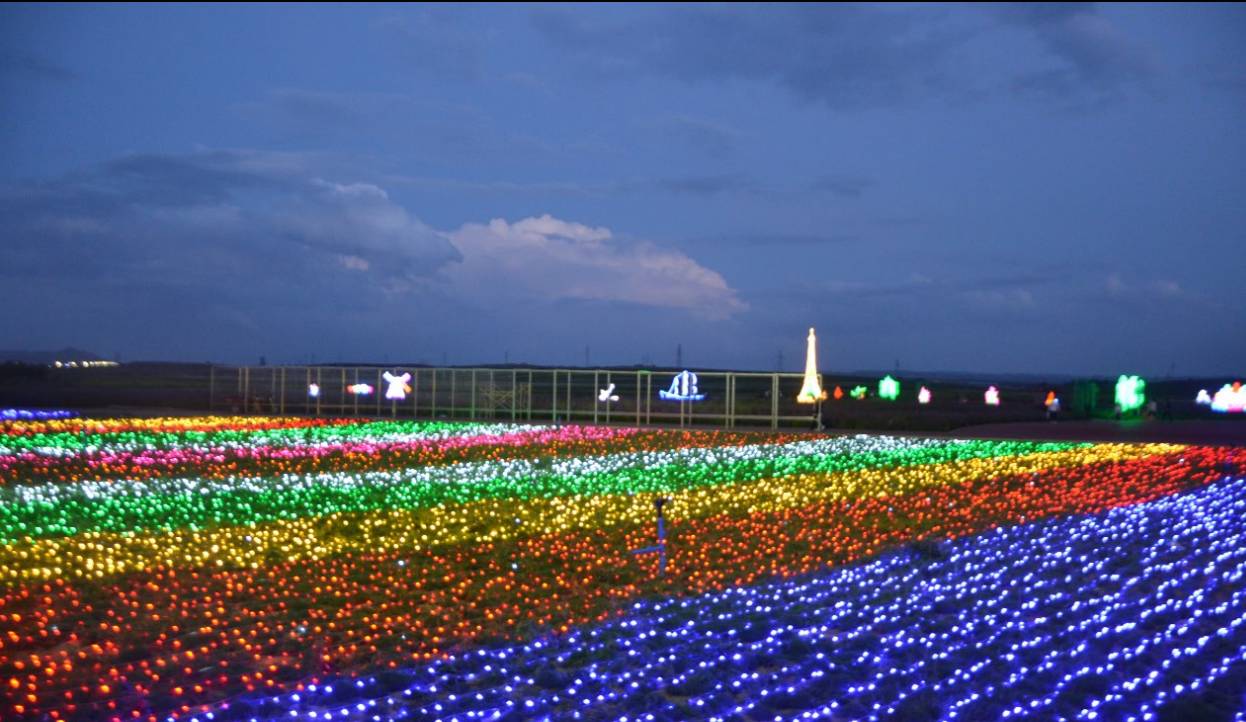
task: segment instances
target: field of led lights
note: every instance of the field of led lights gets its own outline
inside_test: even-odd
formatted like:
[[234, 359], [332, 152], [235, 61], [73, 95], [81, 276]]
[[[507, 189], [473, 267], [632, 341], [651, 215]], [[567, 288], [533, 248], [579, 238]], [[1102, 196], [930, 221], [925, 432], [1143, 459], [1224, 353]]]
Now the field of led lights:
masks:
[[[461, 423], [203, 417], [146, 419], [24, 418], [0, 422], [0, 719], [77, 720], [757, 720], [1246, 720], [1246, 452], [1228, 447], [1151, 444], [1085, 444]], [[665, 573], [657, 541], [654, 500], [665, 504]]]

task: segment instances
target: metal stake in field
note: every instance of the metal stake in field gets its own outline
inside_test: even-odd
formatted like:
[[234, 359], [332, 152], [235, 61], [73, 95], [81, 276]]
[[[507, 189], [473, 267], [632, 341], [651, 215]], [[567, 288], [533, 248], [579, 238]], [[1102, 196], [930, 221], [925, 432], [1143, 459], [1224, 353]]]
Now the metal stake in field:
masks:
[[664, 575], [667, 561], [665, 529], [663, 511], [663, 506], [671, 500], [665, 498], [656, 498], [654, 501], [657, 517], [657, 544], [653, 546], [632, 550], [632, 554], [636, 555], [650, 553], [657, 553], [659, 556], [659, 574]]

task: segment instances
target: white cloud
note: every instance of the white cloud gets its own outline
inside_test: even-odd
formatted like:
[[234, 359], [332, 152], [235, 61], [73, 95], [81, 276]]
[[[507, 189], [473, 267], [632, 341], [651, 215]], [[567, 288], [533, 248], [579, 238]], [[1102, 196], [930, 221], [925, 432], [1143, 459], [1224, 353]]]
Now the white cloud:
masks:
[[467, 224], [446, 236], [462, 256], [462, 262], [448, 265], [443, 272], [456, 291], [487, 302], [579, 300], [621, 302], [688, 311], [710, 319], [725, 319], [748, 308], [719, 273], [704, 267], [681, 252], [660, 248], [650, 243], [623, 243], [614, 238], [609, 229], [584, 225], [544, 215], [511, 223], [497, 218], [486, 224]]

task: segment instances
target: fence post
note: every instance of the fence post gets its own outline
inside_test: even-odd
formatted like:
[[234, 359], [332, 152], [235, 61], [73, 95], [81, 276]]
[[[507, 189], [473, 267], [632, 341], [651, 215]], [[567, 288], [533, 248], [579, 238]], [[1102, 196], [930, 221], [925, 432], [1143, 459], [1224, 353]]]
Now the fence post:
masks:
[[281, 383], [279, 395], [280, 414], [284, 416], [286, 412], [285, 407], [286, 379], [286, 369], [283, 365], [280, 370], [280, 377]]
[[209, 381], [208, 410], [210, 414], [214, 409], [214, 397], [215, 375], [215, 364], [209, 366]]
[[778, 411], [779, 389], [779, 376], [777, 372], [772, 374], [771, 403], [771, 429], [777, 429], [778, 425]]
[[474, 420], [476, 417], [476, 397], [477, 375], [477, 369], [473, 368], [470, 373], [471, 392], [470, 393], [470, 419]]
[[450, 369], [451, 376], [449, 418], [451, 419], [455, 418], [456, 404], [457, 369]]
[[639, 427], [641, 424], [641, 404], [642, 372], [638, 369], [634, 374], [636, 392], [635, 393], [635, 425]]

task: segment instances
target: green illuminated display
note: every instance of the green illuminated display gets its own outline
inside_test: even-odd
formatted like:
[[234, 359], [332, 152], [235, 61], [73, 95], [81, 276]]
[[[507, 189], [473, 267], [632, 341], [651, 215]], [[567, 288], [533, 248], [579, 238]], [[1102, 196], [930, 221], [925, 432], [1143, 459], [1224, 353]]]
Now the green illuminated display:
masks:
[[1118, 379], [1115, 389], [1115, 401], [1123, 412], [1133, 411], [1142, 407], [1145, 402], [1145, 381], [1138, 376], [1131, 376], [1121, 375]]
[[878, 392], [879, 396], [885, 399], [893, 401], [897, 399], [900, 393], [900, 385], [898, 381], [891, 376], [888, 375], [879, 381], [878, 388]]

